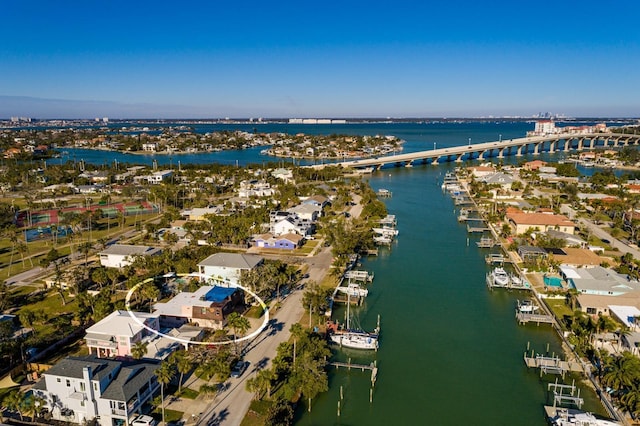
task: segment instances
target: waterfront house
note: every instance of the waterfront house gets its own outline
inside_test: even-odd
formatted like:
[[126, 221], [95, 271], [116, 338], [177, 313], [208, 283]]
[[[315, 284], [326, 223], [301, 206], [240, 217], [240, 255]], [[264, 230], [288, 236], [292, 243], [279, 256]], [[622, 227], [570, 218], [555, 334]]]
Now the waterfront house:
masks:
[[118, 244], [114, 244], [109, 246], [98, 254], [100, 260], [100, 264], [105, 267], [121, 268], [130, 265], [134, 260], [136, 256], [151, 256], [161, 254], [163, 249], [148, 246], [132, 245]]
[[264, 259], [258, 255], [235, 253], [216, 253], [206, 258], [198, 264], [198, 271], [205, 280], [212, 280], [219, 284], [230, 286], [236, 286], [239, 282], [242, 270], [250, 271], [263, 263]]
[[553, 254], [555, 260], [561, 263], [559, 264], [579, 267], [584, 266], [596, 266], [602, 264], [602, 258], [593, 251], [586, 248], [566, 247], [564, 248], [560, 248], [546, 249], [549, 253]]
[[547, 163], [541, 160], [535, 160], [524, 163], [522, 167], [524, 170], [533, 171], [538, 170], [542, 167], [544, 167]]
[[155, 373], [159, 365], [157, 361], [145, 360], [129, 360], [125, 361], [102, 359], [92, 356], [84, 357], [66, 357], [42, 374], [42, 379], [32, 387], [34, 394], [44, 400], [44, 405], [49, 411], [54, 420], [81, 424], [85, 424], [95, 419], [98, 425], [107, 426], [130, 424], [134, 417], [142, 412], [149, 402], [159, 391], [159, 385]]
[[489, 185], [498, 185], [504, 190], [510, 190], [512, 183], [516, 180], [510, 175], [502, 172], [499, 172], [484, 176], [480, 178], [479, 177], [479, 181], [487, 183]]
[[477, 166], [469, 167], [468, 169], [474, 177], [479, 178], [483, 178], [487, 176], [493, 175], [496, 171], [495, 167], [492, 165], [481, 165]]
[[574, 234], [576, 225], [565, 216], [552, 214], [538, 213], [511, 212], [507, 212], [506, 217], [513, 229], [515, 234], [518, 235], [525, 233], [529, 229], [545, 232], [552, 229], [570, 234]]
[[203, 327], [215, 329], [222, 329], [226, 324], [226, 317], [233, 311], [235, 307], [244, 303], [244, 293], [237, 287], [203, 286], [193, 292], [181, 292], [166, 303], [155, 303], [153, 312], [160, 317], [160, 323], [162, 327], [179, 327], [186, 323], [196, 327]]
[[613, 304], [620, 305], [637, 304], [640, 300], [635, 292], [632, 292], [617, 296], [590, 294], [586, 293], [576, 295], [576, 305], [579, 310], [595, 318], [600, 315], [610, 316], [609, 305]]
[[522, 245], [524, 246], [519, 246], [517, 251], [519, 256], [523, 262], [535, 263], [539, 259], [546, 259], [548, 256], [547, 252], [543, 249], [539, 247], [532, 246], [528, 246]]
[[637, 280], [632, 280], [626, 275], [620, 274], [610, 269], [599, 266], [578, 268], [567, 265], [561, 265], [559, 268], [562, 276], [568, 283], [580, 293], [607, 296], [617, 296], [640, 290], [640, 284]]
[[157, 314], [152, 314], [140, 312], [131, 312], [140, 322], [136, 321], [126, 310], [116, 310], [106, 317], [86, 330], [85, 340], [90, 354], [94, 354], [99, 357], [131, 356], [131, 349], [136, 343], [153, 334], [151, 330], [159, 331], [159, 319]]

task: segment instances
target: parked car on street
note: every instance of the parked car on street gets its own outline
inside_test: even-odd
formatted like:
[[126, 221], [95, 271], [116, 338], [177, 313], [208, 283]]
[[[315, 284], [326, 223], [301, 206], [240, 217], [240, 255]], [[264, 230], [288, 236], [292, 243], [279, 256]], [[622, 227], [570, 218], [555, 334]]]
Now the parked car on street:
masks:
[[237, 378], [239, 377], [245, 372], [249, 365], [249, 361], [247, 361], [240, 360], [236, 362], [231, 371], [231, 377]]

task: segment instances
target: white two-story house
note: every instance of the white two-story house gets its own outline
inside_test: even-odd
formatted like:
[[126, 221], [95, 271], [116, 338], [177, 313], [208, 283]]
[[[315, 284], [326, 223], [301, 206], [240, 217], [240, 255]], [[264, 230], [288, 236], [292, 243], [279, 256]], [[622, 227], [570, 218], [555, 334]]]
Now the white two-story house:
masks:
[[143, 406], [160, 390], [155, 373], [160, 364], [153, 361], [121, 361], [102, 359], [91, 356], [85, 357], [66, 357], [44, 373], [40, 381], [33, 386], [33, 392], [45, 400], [45, 406], [55, 420], [81, 424], [96, 419], [100, 426], [124, 425], [128, 426], [136, 415], [141, 414]]

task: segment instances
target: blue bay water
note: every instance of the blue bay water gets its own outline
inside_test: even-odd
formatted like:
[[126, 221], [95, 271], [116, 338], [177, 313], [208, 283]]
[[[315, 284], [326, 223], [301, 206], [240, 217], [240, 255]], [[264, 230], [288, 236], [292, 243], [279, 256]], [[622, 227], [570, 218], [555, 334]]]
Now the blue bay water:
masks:
[[[484, 280], [487, 267], [484, 262], [484, 252], [475, 246], [476, 237], [468, 237], [465, 226], [457, 222], [452, 200], [440, 190], [440, 183], [445, 172], [453, 167], [452, 163], [438, 166], [421, 165], [410, 168], [388, 168], [367, 177], [372, 187], [389, 189], [394, 195], [385, 201], [390, 213], [397, 216], [400, 235], [390, 250], [383, 249], [378, 257], [363, 259], [363, 268], [375, 273], [375, 278], [365, 303], [353, 312], [365, 329], [373, 329], [380, 314], [382, 327], [380, 349], [377, 353], [336, 351], [336, 358], [361, 363], [377, 362], [379, 372], [373, 393], [373, 402], [369, 402], [371, 383], [367, 372], [330, 369], [330, 390], [313, 400], [311, 413], [306, 413], [306, 401], [296, 415], [299, 425], [401, 425], [422, 424], [445, 425], [544, 425], [543, 405], [552, 403], [545, 384], [554, 378], [540, 378], [537, 371], [527, 370], [522, 357], [528, 342], [536, 352], [544, 353], [548, 343], [551, 352], [560, 353], [559, 340], [549, 326], [518, 326], [514, 317], [516, 300], [529, 294], [487, 289]], [[434, 143], [439, 147], [481, 142], [520, 137], [533, 128], [533, 123], [510, 123], [358, 124], [335, 126], [316, 126], [264, 125], [256, 130], [315, 133], [392, 134], [406, 140], [405, 152], [433, 149]], [[206, 154], [139, 156], [100, 151], [69, 150], [69, 156], [98, 164], [109, 163], [113, 161], [150, 164], [155, 157], [159, 164], [177, 166], [177, 161], [200, 163], [217, 162], [242, 165], [274, 160], [259, 154], [261, 148]], [[602, 412], [593, 394], [582, 390], [589, 410]], [[339, 417], [337, 411], [341, 386], [344, 394]], [[338, 309], [334, 317], [342, 319], [343, 312]], [[253, 126], [235, 126], [250, 131]]]

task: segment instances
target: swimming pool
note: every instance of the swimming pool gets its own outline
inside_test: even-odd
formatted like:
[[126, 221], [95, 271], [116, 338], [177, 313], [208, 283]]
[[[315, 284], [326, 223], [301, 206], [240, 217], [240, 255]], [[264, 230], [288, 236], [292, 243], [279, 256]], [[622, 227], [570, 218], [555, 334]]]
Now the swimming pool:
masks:
[[561, 288], [563, 286], [562, 284], [563, 280], [561, 278], [557, 277], [553, 277], [545, 276], [543, 279], [544, 283], [546, 286], [557, 287]]

